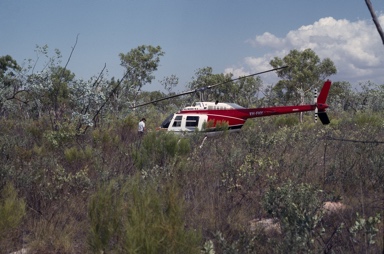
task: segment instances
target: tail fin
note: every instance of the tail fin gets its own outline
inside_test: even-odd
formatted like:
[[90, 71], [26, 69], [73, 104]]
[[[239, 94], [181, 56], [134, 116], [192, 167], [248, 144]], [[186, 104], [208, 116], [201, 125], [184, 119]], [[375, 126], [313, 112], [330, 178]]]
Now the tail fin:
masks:
[[322, 89], [317, 99], [317, 103], [322, 104], [324, 104], [326, 101], [331, 85], [331, 81], [329, 80], [327, 80], [324, 84]]
[[316, 107], [315, 112], [315, 119], [318, 117], [324, 125], [326, 125], [330, 123], [330, 121], [325, 110], [325, 109], [329, 106], [325, 104], [326, 102], [327, 96], [328, 96], [331, 85], [331, 81], [329, 80], [327, 80], [324, 84], [317, 99]]

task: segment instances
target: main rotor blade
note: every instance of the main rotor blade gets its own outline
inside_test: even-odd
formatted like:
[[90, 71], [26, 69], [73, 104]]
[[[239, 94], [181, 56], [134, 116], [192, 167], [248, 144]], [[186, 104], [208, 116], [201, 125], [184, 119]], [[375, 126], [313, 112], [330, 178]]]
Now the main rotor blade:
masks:
[[174, 95], [162, 98], [148, 102], [134, 106], [133, 106], [130, 108], [135, 108], [143, 106], [154, 103], [165, 100], [181, 96], [193, 93], [199, 89], [196, 89], [194, 90], [189, 91]]
[[289, 66], [282, 66], [284, 67], [280, 67], [264, 71], [240, 77], [223, 82], [209, 86], [203, 87], [204, 88], [199, 88], [192, 90], [184, 92], [170, 96], [162, 98], [145, 103], [134, 106], [130, 107], [132, 108], [135, 108], [143, 106], [154, 103], [173, 98], [189, 94], [204, 91], [213, 88], [217, 86], [225, 84], [231, 82], [250, 77], [278, 70], [286, 68]]

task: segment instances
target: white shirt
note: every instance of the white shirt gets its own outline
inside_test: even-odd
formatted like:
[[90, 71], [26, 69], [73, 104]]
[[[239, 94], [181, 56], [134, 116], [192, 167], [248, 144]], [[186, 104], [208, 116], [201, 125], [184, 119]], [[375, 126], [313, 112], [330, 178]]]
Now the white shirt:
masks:
[[144, 132], [145, 128], [145, 122], [144, 121], [140, 121], [139, 123], [138, 130], [140, 132]]

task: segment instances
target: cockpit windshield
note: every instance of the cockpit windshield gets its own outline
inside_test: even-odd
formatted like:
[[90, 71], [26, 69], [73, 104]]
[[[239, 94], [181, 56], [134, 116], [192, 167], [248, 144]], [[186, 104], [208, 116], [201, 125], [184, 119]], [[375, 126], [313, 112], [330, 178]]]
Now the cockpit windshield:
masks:
[[161, 125], [161, 128], [168, 128], [171, 121], [174, 115], [173, 113], [167, 117], [163, 122]]

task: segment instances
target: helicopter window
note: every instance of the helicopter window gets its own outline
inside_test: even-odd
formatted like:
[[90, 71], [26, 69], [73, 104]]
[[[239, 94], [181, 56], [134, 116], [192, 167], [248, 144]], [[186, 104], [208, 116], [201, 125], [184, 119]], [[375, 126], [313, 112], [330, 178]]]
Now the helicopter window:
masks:
[[174, 122], [173, 123], [173, 127], [180, 127], [181, 125], [182, 116], [176, 116]]
[[187, 116], [186, 121], [186, 127], [197, 127], [198, 125], [199, 117], [197, 116]]

